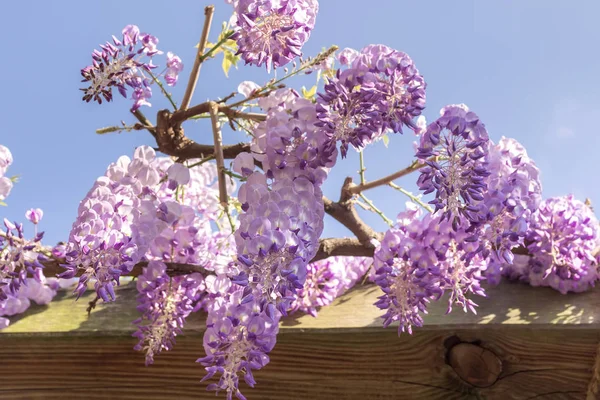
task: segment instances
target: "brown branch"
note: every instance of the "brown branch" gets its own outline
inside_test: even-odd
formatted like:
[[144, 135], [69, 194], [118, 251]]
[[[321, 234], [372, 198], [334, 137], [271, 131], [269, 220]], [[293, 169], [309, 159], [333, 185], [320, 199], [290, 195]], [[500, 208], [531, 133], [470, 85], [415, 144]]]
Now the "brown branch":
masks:
[[[211, 273], [199, 265], [165, 262], [167, 269], [167, 274], [172, 275], [170, 276], [189, 274], [196, 272], [206, 275]], [[66, 270], [59, 265], [67, 263], [65, 259], [54, 259], [54, 258], [42, 263], [45, 267], [43, 271], [45, 276], [50, 277], [55, 277]], [[137, 276], [142, 274], [143, 268], [147, 266], [149, 262], [140, 262], [133, 267], [132, 271], [124, 276]], [[79, 272], [77, 276], [82, 275]]]
[[216, 160], [218, 177], [219, 197], [220, 202], [226, 213], [228, 213], [228, 199], [225, 174], [225, 170], [222, 146], [222, 136], [218, 118], [218, 105], [214, 102], [210, 102], [209, 110], [211, 119], [214, 145], [214, 156]]
[[[171, 118], [171, 122], [174, 124], [180, 124], [193, 117], [208, 113], [210, 110], [210, 101], [201, 103], [187, 109], [181, 109], [174, 112]], [[235, 118], [248, 119], [259, 122], [266, 120], [266, 115], [258, 113], [246, 113], [236, 110], [230, 106], [219, 104], [218, 106], [218, 110], [230, 118]]]
[[144, 127], [146, 129], [156, 138], [156, 131], [153, 124], [149, 121], [143, 113], [138, 109], [132, 113]]
[[[175, 114], [171, 114], [168, 110], [160, 110], [157, 115], [156, 140], [159, 151], [165, 154], [176, 157], [181, 161], [198, 158], [202, 159], [214, 154], [215, 149], [213, 145], [207, 145], [199, 144], [188, 138], [184, 134], [183, 128], [173, 123], [172, 119]], [[226, 145], [222, 147], [223, 155], [224, 159], [232, 159], [242, 152], [250, 152], [250, 143], [239, 143], [234, 145]]]
[[88, 314], [88, 318], [91, 314], [92, 310], [94, 310], [96, 307], [98, 300], [99, 302], [100, 297], [97, 295], [94, 300], [93, 300], [88, 303], [88, 308], [87, 306], [86, 310]]
[[319, 249], [317, 253], [311, 261], [314, 262], [336, 256], [357, 256], [372, 257], [374, 253], [374, 247], [365, 247], [357, 238], [328, 238], [326, 239], [321, 239]]
[[331, 216], [351, 231], [356, 237], [358, 241], [364, 247], [370, 250], [375, 248], [371, 239], [381, 240], [382, 234], [374, 230], [360, 218], [352, 201], [352, 195], [351, 190], [354, 186], [351, 177], [347, 177], [342, 187], [339, 202], [334, 202], [323, 195], [323, 199], [325, 212]]
[[198, 50], [186, 89], [180, 108], [180, 110], [186, 110], [189, 105], [198, 80], [203, 59], [201, 57], [206, 46], [214, 12], [214, 5], [205, 6], [204, 15], [205, 13], [205, 21], [199, 43]]
[[349, 189], [351, 194], [357, 194], [370, 189], [381, 186], [386, 185], [391, 182], [397, 179], [407, 175], [427, 165], [426, 164], [422, 164], [415, 160], [411, 165], [405, 168], [390, 175], [381, 178], [374, 181], [370, 182], [364, 184], [356, 185]]
[[[319, 250], [311, 262], [320, 260], [334, 256], [373, 256], [373, 249], [364, 247], [356, 238], [327, 238], [320, 240]], [[201, 266], [197, 265], [166, 262], [167, 270], [167, 274], [173, 276], [193, 273], [198, 272], [204, 275], [213, 273], [206, 270]], [[66, 270], [59, 265], [67, 263], [65, 259], [51, 259], [43, 263], [44, 264], [44, 275], [48, 277], [54, 277]], [[130, 273], [125, 276], [137, 276], [142, 274], [142, 269], [148, 265], [147, 261], [136, 264]]]

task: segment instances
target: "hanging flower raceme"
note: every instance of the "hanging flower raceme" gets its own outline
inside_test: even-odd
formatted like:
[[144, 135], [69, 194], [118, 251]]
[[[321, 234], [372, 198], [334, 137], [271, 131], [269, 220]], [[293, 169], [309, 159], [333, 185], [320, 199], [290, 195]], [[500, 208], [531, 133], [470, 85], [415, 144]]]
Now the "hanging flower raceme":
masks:
[[486, 158], [489, 151], [489, 139], [484, 124], [480, 122], [479, 118], [464, 105], [452, 105], [443, 108], [441, 112], [442, 116], [428, 126], [426, 132], [422, 135], [416, 157], [424, 161], [428, 167], [422, 168], [417, 183], [420, 189], [426, 194], [435, 192], [435, 199], [429, 203], [435, 205], [435, 212], [442, 211], [442, 219], [451, 220], [454, 228], [458, 229], [462, 217], [468, 220], [472, 226], [479, 226], [487, 221], [487, 211], [483, 204], [484, 194], [487, 189], [486, 179], [490, 174]]
[[[296, 93], [289, 89], [280, 89], [265, 99], [261, 99], [259, 103], [267, 112], [267, 120], [261, 123], [257, 129], [262, 134], [257, 137], [256, 149], [265, 155], [259, 158], [268, 176], [274, 179], [292, 179], [302, 176], [312, 181], [315, 185], [320, 186], [326, 178], [328, 170], [335, 165], [338, 150], [326, 146], [327, 139], [323, 134], [321, 129], [316, 126], [317, 120], [315, 105], [308, 100], [298, 97]], [[253, 165], [247, 165], [253, 169]]]
[[252, 371], [260, 369], [266, 365], [269, 361], [268, 353], [274, 348], [278, 331], [279, 316], [273, 319], [258, 311], [258, 307], [251, 303], [240, 303], [239, 295], [231, 298], [215, 300], [209, 311], [207, 319], [207, 329], [204, 335], [204, 348], [207, 355], [197, 360], [205, 367], [207, 374], [202, 380], [207, 380], [216, 375], [221, 377], [217, 383], [212, 383], [207, 386], [207, 390], [226, 391], [226, 399], [232, 399], [234, 395], [239, 399], [246, 399], [239, 390], [240, 375], [251, 388], [256, 384]]
[[538, 209], [531, 217], [530, 228], [526, 238], [528, 242], [527, 248], [532, 258], [529, 264], [528, 281], [534, 286], [542, 285], [551, 287], [563, 293], [584, 291], [593, 286], [600, 276], [598, 269], [598, 256], [597, 252], [600, 245], [600, 228], [599, 223], [589, 206], [569, 195], [564, 197], [557, 197], [544, 200]]
[[239, 0], [235, 5], [234, 20], [238, 28], [236, 32], [231, 38], [237, 40], [238, 52], [247, 64], [253, 64], [259, 66], [265, 65], [269, 73], [272, 66], [276, 68], [287, 64], [293, 59], [302, 55], [301, 49], [309, 37], [314, 25], [319, 6], [318, 0]]
[[418, 128], [413, 119], [420, 115], [425, 106], [425, 81], [416, 68], [411, 58], [404, 53], [382, 45], [369, 45], [358, 52], [351, 49], [344, 49], [338, 58], [347, 68], [343, 70], [338, 70], [336, 76], [328, 80], [324, 87], [324, 92], [319, 94], [317, 100], [318, 126], [323, 127], [330, 141], [330, 146], [335, 146], [340, 141], [342, 157], [346, 155], [350, 143], [358, 150], [387, 132], [402, 133], [402, 127], [406, 126], [416, 132]]
[[495, 263], [511, 263], [513, 258], [512, 248], [523, 244], [523, 240], [527, 232], [531, 215], [538, 207], [541, 201], [541, 183], [539, 179], [539, 170], [534, 162], [528, 156], [523, 146], [514, 139], [508, 139], [503, 137], [497, 145], [491, 145], [487, 158], [490, 175], [486, 181], [487, 191], [483, 193], [484, 198], [483, 203], [487, 212], [488, 223], [483, 234], [485, 244], [484, 257], [490, 251]]
[[357, 281], [364, 276], [367, 271], [373, 265], [373, 259], [369, 257], [331, 257], [329, 258], [308, 264], [307, 271], [307, 275], [303, 289], [299, 292], [297, 300], [292, 305], [290, 311], [294, 311], [299, 310], [315, 317], [317, 316], [317, 308], [331, 304], [336, 298], [354, 286]]
[[[127, 97], [127, 89], [133, 90], [131, 98], [135, 102], [130, 110], [134, 111], [143, 105], [150, 106], [149, 100], [152, 95], [151, 86], [154, 82], [154, 77], [158, 78], [162, 73], [152, 73], [158, 67], [153, 64], [153, 57], [164, 53], [156, 48], [159, 39], [149, 34], [141, 33], [138, 27], [134, 25], [127, 25], [122, 32], [122, 39], [120, 40], [113, 36], [113, 41], [100, 46], [101, 51], [95, 49], [92, 54], [93, 64], [81, 70], [83, 78], [82, 82], [89, 82], [89, 87], [81, 89], [84, 93], [83, 100], [87, 102], [95, 101], [101, 104], [103, 100], [109, 102], [113, 99], [112, 91], [115, 87], [123, 97]], [[166, 84], [173, 86], [177, 81], [178, 73], [182, 71], [183, 65], [180, 58], [168, 52], [167, 61], [167, 67], [164, 72]]]
[[423, 326], [422, 314], [426, 314], [426, 306], [429, 301], [439, 299], [444, 292], [449, 292], [448, 313], [452, 310], [453, 305], [458, 305], [465, 311], [470, 310], [474, 313], [476, 304], [466, 296], [470, 293], [484, 296], [485, 292], [480, 285], [487, 263], [478, 253], [478, 243], [470, 242], [471, 233], [467, 233], [465, 229], [470, 225], [462, 218], [457, 227], [453, 227], [451, 222], [430, 214], [419, 220], [420, 212], [413, 203], [407, 203], [407, 210], [399, 215], [397, 225], [386, 232], [383, 239], [374, 256], [376, 272], [375, 282], [381, 287], [384, 293], [376, 304], [380, 308], [387, 311], [383, 316], [385, 327], [396, 321], [400, 321], [399, 332], [412, 332], [412, 326]]
[[175, 337], [180, 334], [186, 318], [191, 313], [205, 288], [202, 275], [198, 273], [173, 277], [169, 277], [166, 273], [166, 265], [158, 261], [151, 261], [138, 278], [137, 287], [139, 292], [137, 309], [142, 313], [142, 317], [134, 321], [139, 329], [132, 335], [140, 340], [134, 348], [135, 350], [144, 351], [146, 355], [146, 365], [152, 364], [156, 354], [163, 350], [171, 350], [175, 342]]
[[76, 292], [79, 296], [85, 292], [89, 279], [93, 282], [98, 295], [105, 301], [115, 300], [114, 287], [118, 282], [121, 275], [130, 272], [133, 267], [145, 254], [150, 243], [157, 233], [163, 230], [166, 223], [157, 218], [156, 211], [158, 202], [151, 188], [158, 184], [160, 174], [153, 149], [147, 146], [140, 146], [135, 152], [133, 161], [126, 157], [121, 157], [118, 162], [110, 165], [105, 176], [99, 178], [84, 200], [80, 204], [77, 218], [70, 233], [67, 248], [65, 271], [59, 276], [65, 278], [73, 278], [79, 269], [83, 271]]
[[28, 276], [33, 276], [36, 280], [41, 282], [43, 275], [42, 271], [44, 267], [42, 263], [48, 259], [44, 254], [44, 249], [41, 245], [41, 240], [44, 234], [43, 232], [37, 233], [33, 239], [26, 239], [24, 235], [23, 225], [19, 223], [12, 223], [6, 219], [4, 219], [5, 232], [0, 232], [0, 287], [5, 287], [5, 290], [0, 290], [0, 301], [5, 300], [8, 294], [16, 295], [26, 280]]
[[322, 201], [316, 198], [314, 185], [305, 178], [275, 181], [270, 191], [267, 186], [265, 176], [255, 171], [240, 189], [239, 198], [245, 211], [240, 217], [240, 225], [235, 234], [241, 271], [232, 281], [247, 288], [242, 302], [256, 301], [271, 318], [275, 318], [276, 310], [285, 315], [298, 290], [302, 289], [306, 275], [306, 267], [318, 249], [318, 240], [322, 231], [322, 217], [315, 211], [322, 207]]

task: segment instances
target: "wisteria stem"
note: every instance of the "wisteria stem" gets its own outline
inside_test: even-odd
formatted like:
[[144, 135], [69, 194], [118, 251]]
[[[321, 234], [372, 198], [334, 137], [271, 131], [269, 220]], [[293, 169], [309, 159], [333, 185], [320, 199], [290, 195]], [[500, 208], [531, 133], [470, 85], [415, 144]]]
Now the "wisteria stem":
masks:
[[360, 177], [360, 181], [361, 185], [364, 185], [366, 183], [365, 174], [365, 168], [363, 151], [360, 151], [359, 154], [360, 169], [359, 171]]
[[430, 205], [424, 203], [421, 199], [410, 192], [392, 182], [391, 182], [387, 184], [393, 188], [399, 191], [408, 197], [414, 202], [422, 207], [426, 210], [431, 213], [433, 213], [433, 210]]
[[209, 112], [211, 117], [214, 145], [214, 155], [217, 165], [218, 176], [219, 196], [220, 202], [226, 213], [228, 213], [228, 197], [226, 187], [226, 183], [224, 161], [222, 146], [222, 136], [218, 118], [218, 105], [214, 102], [209, 102]]
[[[228, 31], [224, 36], [221, 40], [220, 40], [205, 53], [200, 56], [200, 62], [203, 62], [208, 58], [220, 47], [228, 40], [229, 40], [230, 36], [233, 35], [234, 31]], [[234, 94], [235, 96], [235, 91]]]
[[204, 164], [204, 163], [209, 161], [215, 159], [215, 156], [213, 155], [211, 155], [191, 165], [187, 165], [188, 168], [191, 168]]
[[426, 164], [422, 164], [415, 160], [411, 165], [401, 170], [389, 175], [379, 179], [366, 183], [354, 186], [349, 189], [350, 193], [354, 194], [358, 194], [364, 191], [381, 186], [385, 185], [397, 179], [407, 175], [427, 165]]
[[172, 106], [174, 110], [177, 110], [177, 105], [172, 98], [172, 97], [166, 90], [161, 82], [150, 71], [147, 71], [161, 90], [164, 96], [168, 99]]
[[389, 226], [393, 226], [393, 221], [388, 218], [385, 214], [374, 205], [374, 203], [361, 193], [359, 193], [360, 198], [370, 207], [372, 211], [379, 215]]
[[156, 138], [156, 133], [154, 125], [150, 122], [144, 114], [138, 109], [139, 110], [134, 111], [133, 114], [144, 127], [146, 129]]
[[318, 64], [325, 60], [339, 48], [334, 45], [329, 48], [325, 50], [320, 53], [314, 58], [303, 63], [298, 69], [288, 73], [281, 78], [275, 81], [269, 82], [259, 89], [254, 92], [250, 97], [242, 100], [238, 102], [232, 104], [228, 107], [233, 108], [239, 106], [243, 104], [247, 101], [256, 98], [260, 97], [265, 94], [264, 92], [274, 89], [278, 84], [291, 77], [294, 76], [308, 68]]
[[195, 60], [181, 105], [180, 110], [186, 110], [189, 106], [199, 77], [201, 65], [204, 60], [203, 55], [206, 45], [214, 13], [214, 5], [205, 6], [205, 21], [199, 43], [197, 55]]

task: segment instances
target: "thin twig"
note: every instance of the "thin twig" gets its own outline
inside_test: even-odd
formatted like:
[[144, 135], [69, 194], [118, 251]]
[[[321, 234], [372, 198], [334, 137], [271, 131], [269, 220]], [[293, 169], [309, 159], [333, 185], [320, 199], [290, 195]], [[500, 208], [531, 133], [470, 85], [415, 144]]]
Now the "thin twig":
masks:
[[218, 105], [214, 102], [209, 102], [209, 112], [211, 117], [214, 145], [214, 156], [216, 160], [218, 175], [219, 196], [220, 202], [226, 213], [228, 213], [228, 198], [226, 186], [224, 160], [222, 146], [222, 136], [218, 118]]
[[214, 12], [214, 5], [210, 5], [205, 8], [205, 20], [195, 60], [181, 105], [179, 110], [185, 110], [189, 107], [191, 99], [199, 77], [201, 65], [204, 60], [203, 53], [206, 46]]
[[388, 218], [382, 211], [377, 208], [371, 200], [366, 197], [363, 193], [359, 193], [359, 195], [364, 202], [370, 207], [372, 211], [379, 215], [389, 226], [393, 226], [393, 221]]
[[144, 130], [148, 128], [140, 123], [137, 123], [133, 125], [112, 126], [108, 127], [100, 128], [96, 130], [96, 134], [105, 134], [115, 132], [119, 132], [123, 131], [130, 132], [136, 130]]
[[409, 174], [427, 165], [426, 164], [422, 164], [415, 160], [412, 164], [405, 168], [392, 174], [376, 180], [367, 183], [354, 186], [349, 189], [350, 193], [354, 194], [358, 194], [366, 190], [385, 185], [394, 180], [400, 178]]
[[212, 156], [207, 156], [207, 157], [191, 165], [187, 165], [188, 168], [193, 168], [200, 165], [204, 164], [204, 163], [209, 161], [215, 159], [214, 155], [210, 155]]
[[229, 38], [236, 32], [232, 31], [227, 31], [224, 35], [215, 45], [210, 48], [207, 52], [200, 56], [200, 61], [203, 62], [208, 58], [220, 47], [229, 40]]
[[392, 182], [391, 181], [388, 185], [404, 194], [408, 197], [414, 202], [422, 207], [426, 210], [431, 213], [433, 213], [433, 210], [431, 206], [423, 202], [420, 198], [409, 192], [403, 188], [397, 185]]
[[170, 94], [167, 92], [163, 85], [153, 73], [149, 71], [147, 71], [161, 90], [164, 96], [168, 99], [172, 106], [174, 110], [177, 110], [177, 105]]
[[94, 300], [93, 300], [88, 303], [88, 308], [87, 306], [86, 310], [88, 314], [88, 318], [91, 314], [92, 310], [94, 310], [100, 297], [97, 295]]
[[365, 173], [365, 167], [364, 160], [363, 151], [360, 151], [359, 154], [360, 168], [359, 172], [360, 176], [360, 181], [361, 185], [362, 185], [366, 184]]
[[132, 113], [145, 128], [146, 129], [156, 138], [156, 131], [154, 126], [140, 110], [138, 109]]

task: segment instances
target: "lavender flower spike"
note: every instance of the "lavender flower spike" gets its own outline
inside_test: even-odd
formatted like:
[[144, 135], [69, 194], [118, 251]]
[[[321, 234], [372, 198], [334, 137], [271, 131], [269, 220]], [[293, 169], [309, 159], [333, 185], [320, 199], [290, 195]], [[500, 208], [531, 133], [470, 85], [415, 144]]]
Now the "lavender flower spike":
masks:
[[253, 64], [259, 66], [265, 65], [269, 73], [272, 66], [276, 68], [287, 64], [293, 59], [302, 55], [301, 48], [308, 39], [314, 26], [319, 5], [317, 0], [240, 0], [235, 7], [234, 18], [239, 29], [232, 38], [237, 39], [238, 52], [247, 64]]
[[166, 265], [158, 261], [151, 261], [139, 277], [137, 284], [139, 304], [137, 308], [144, 315], [140, 318], [133, 322], [138, 325], [138, 330], [132, 335], [140, 339], [139, 343], [133, 349], [146, 351], [146, 365], [153, 363], [155, 355], [164, 349], [169, 351], [174, 344], [176, 335], [180, 334], [186, 317], [192, 312], [204, 289], [203, 277], [197, 273], [185, 276], [179, 276], [171, 278], [166, 274]]
[[[473, 225], [481, 225], [486, 219], [486, 211], [482, 204], [484, 193], [487, 188], [486, 179], [490, 174], [486, 159], [488, 153], [489, 143], [488, 133], [476, 114], [472, 112], [464, 105], [452, 105], [443, 108], [441, 112], [442, 116], [428, 126], [426, 132], [422, 135], [416, 157], [425, 161], [428, 167], [423, 168], [417, 182], [420, 189], [426, 194], [435, 192], [435, 199], [429, 203], [435, 205], [435, 212], [442, 211], [443, 217], [453, 222], [453, 226], [456, 231], [461, 216], [466, 218]], [[438, 161], [429, 160], [434, 156], [438, 157]]]

